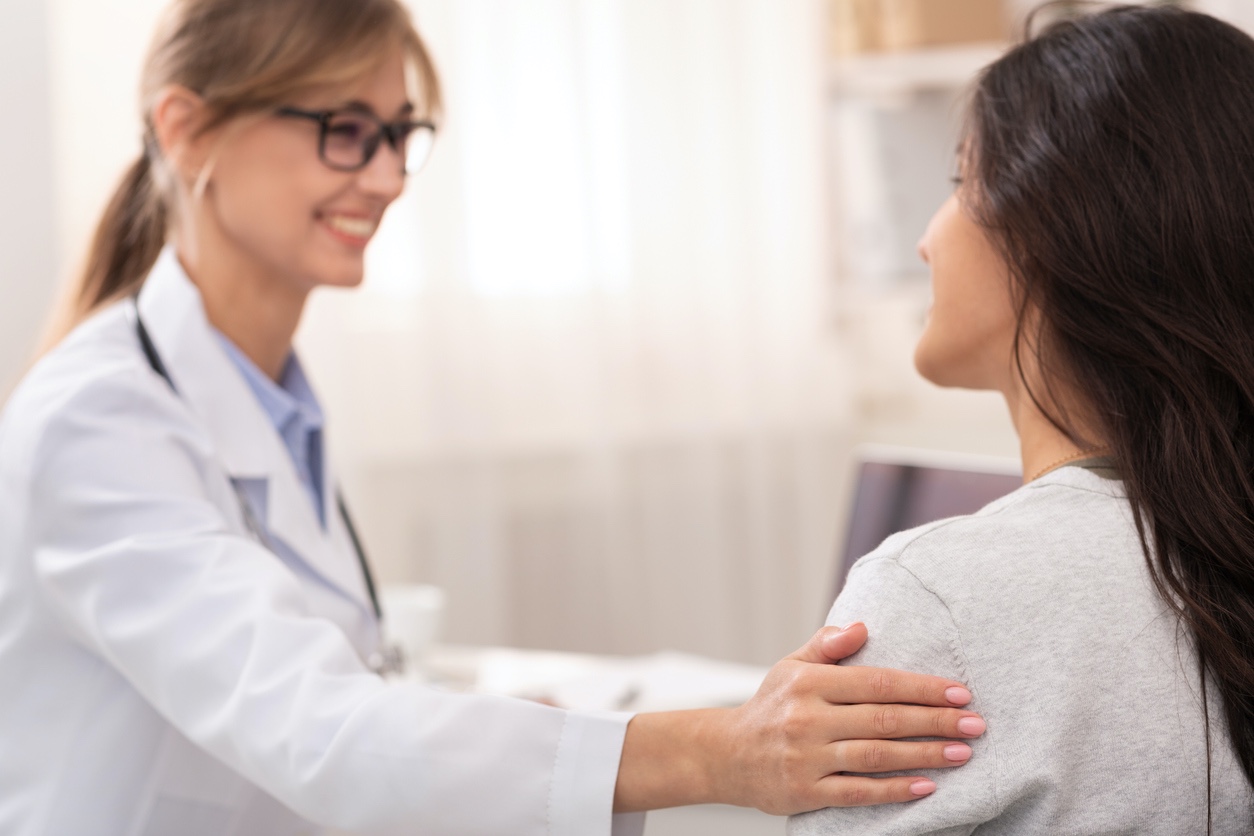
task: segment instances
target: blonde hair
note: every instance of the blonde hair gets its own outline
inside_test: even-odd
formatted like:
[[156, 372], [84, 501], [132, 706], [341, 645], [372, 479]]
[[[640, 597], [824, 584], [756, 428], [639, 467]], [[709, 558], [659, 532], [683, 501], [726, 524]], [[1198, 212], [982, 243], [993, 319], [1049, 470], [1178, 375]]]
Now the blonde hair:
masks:
[[207, 132], [239, 117], [267, 112], [312, 89], [354, 82], [373, 71], [400, 47], [417, 82], [422, 101], [417, 105], [430, 116], [438, 115], [441, 104], [439, 81], [431, 58], [406, 9], [398, 0], [175, 0], [165, 12], [148, 53], [141, 77], [140, 97], [144, 128], [144, 151], [126, 173], [99, 222], [83, 270], [64, 295], [45, 342], [54, 342], [95, 309], [138, 290], [167, 240], [173, 194], [151, 123], [151, 110], [158, 92], [167, 85], [182, 85], [202, 97], [208, 112], [199, 130]]

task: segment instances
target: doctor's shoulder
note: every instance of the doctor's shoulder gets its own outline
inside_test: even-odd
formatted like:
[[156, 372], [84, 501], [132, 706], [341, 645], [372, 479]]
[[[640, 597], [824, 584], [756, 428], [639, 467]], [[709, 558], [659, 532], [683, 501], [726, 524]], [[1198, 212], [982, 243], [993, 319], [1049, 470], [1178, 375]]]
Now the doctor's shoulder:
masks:
[[67, 434], [106, 433], [119, 428], [140, 432], [149, 429], [154, 444], [177, 439], [181, 445], [190, 444], [200, 456], [210, 454], [209, 443], [182, 402], [147, 363], [135, 331], [130, 302], [118, 302], [105, 307], [88, 317], [34, 363], [14, 390], [0, 414], [0, 473], [11, 478], [15, 469], [25, 471], [38, 467], [41, 454]]

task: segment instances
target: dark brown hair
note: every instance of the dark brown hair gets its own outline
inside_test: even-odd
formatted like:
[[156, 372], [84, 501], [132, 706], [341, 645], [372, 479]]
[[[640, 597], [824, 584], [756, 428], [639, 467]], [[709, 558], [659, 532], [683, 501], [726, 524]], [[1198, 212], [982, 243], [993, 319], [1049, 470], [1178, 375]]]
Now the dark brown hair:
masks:
[[397, 0], [173, 0], [163, 16], [143, 67], [140, 97], [145, 132], [142, 150], [109, 203], [96, 230], [83, 271], [62, 300], [45, 342], [52, 343], [99, 306], [137, 290], [166, 242], [171, 210], [170, 180], [152, 132], [149, 113], [158, 91], [172, 83], [191, 89], [205, 101], [208, 113], [200, 128], [204, 133], [242, 116], [261, 113], [288, 103], [296, 95], [319, 87], [353, 82], [375, 69], [397, 48], [402, 49], [421, 97], [418, 107], [433, 117], [441, 107], [440, 89], [433, 63], [404, 6]]
[[[1192, 637], [1201, 671], [1203, 711], [1208, 680], [1222, 698], [1225, 724], [1245, 776], [1254, 784], [1254, 39], [1210, 16], [1172, 8], [1121, 7], [1054, 24], [985, 69], [973, 94], [965, 140], [970, 206], [1004, 252], [1020, 302], [1021, 345], [1045, 373], [1082, 397], [1086, 417], [1120, 469], [1155, 586]], [[1057, 425], [1081, 447], [1091, 445], [1066, 415], [1046, 409]], [[1047, 390], [1032, 396], [1047, 407], [1054, 402]], [[1208, 795], [1211, 716], [1207, 713]]]

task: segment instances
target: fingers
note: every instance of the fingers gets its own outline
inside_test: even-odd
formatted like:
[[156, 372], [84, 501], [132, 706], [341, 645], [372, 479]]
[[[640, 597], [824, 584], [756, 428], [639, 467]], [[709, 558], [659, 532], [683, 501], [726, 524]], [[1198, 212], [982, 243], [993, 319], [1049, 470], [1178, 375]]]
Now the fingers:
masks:
[[839, 738], [843, 740], [882, 738], [890, 739], [897, 738], [932, 737], [967, 739], [978, 737], [985, 731], [986, 724], [978, 714], [969, 711], [894, 704], [890, 705], [861, 704], [840, 707], [838, 721], [833, 718], [832, 725], [839, 728]]
[[787, 658], [817, 664], [831, 664], [856, 652], [867, 640], [867, 628], [860, 622], [844, 627], [825, 627], [816, 632], [808, 642]]
[[963, 706], [971, 701], [971, 693], [960, 683], [943, 678], [890, 669], [853, 666], [837, 667], [831, 664], [856, 653], [867, 640], [867, 628], [860, 621], [842, 628], [824, 626], [804, 645], [785, 659], [827, 666], [830, 671], [820, 674], [830, 680], [823, 693], [830, 702], [847, 704], [860, 703], [907, 703], [938, 706]]
[[817, 788], [821, 797], [820, 806], [843, 807], [866, 806], [878, 804], [916, 800], [932, 793], [937, 788], [933, 781], [919, 777], [885, 778], [871, 778], [835, 775], [824, 778]]
[[851, 655], [859, 650], [865, 643], [868, 635], [866, 626], [860, 621], [842, 628], [823, 628], [818, 633], [821, 652], [828, 659], [834, 662]]
[[949, 741], [921, 742], [901, 742], [881, 740], [845, 740], [831, 744], [833, 772], [852, 772], [865, 773], [896, 772], [961, 766], [971, 758], [972, 750], [967, 744]]
[[964, 686], [952, 680], [926, 675], [883, 668], [831, 665], [813, 669], [813, 675], [820, 679], [819, 692], [830, 702], [841, 704], [870, 703], [904, 703], [935, 706], [962, 706], [970, 702], [971, 694]]

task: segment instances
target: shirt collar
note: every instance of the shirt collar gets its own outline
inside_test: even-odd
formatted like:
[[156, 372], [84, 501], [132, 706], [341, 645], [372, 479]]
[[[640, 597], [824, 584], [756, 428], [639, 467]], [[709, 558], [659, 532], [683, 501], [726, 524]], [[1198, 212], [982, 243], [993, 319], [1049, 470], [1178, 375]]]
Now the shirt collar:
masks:
[[278, 383], [269, 378], [227, 337], [214, 328], [214, 334], [234, 364], [239, 370], [274, 426], [280, 432], [295, 420], [307, 431], [322, 430], [324, 422], [323, 412], [295, 353], [291, 354], [285, 364]]

